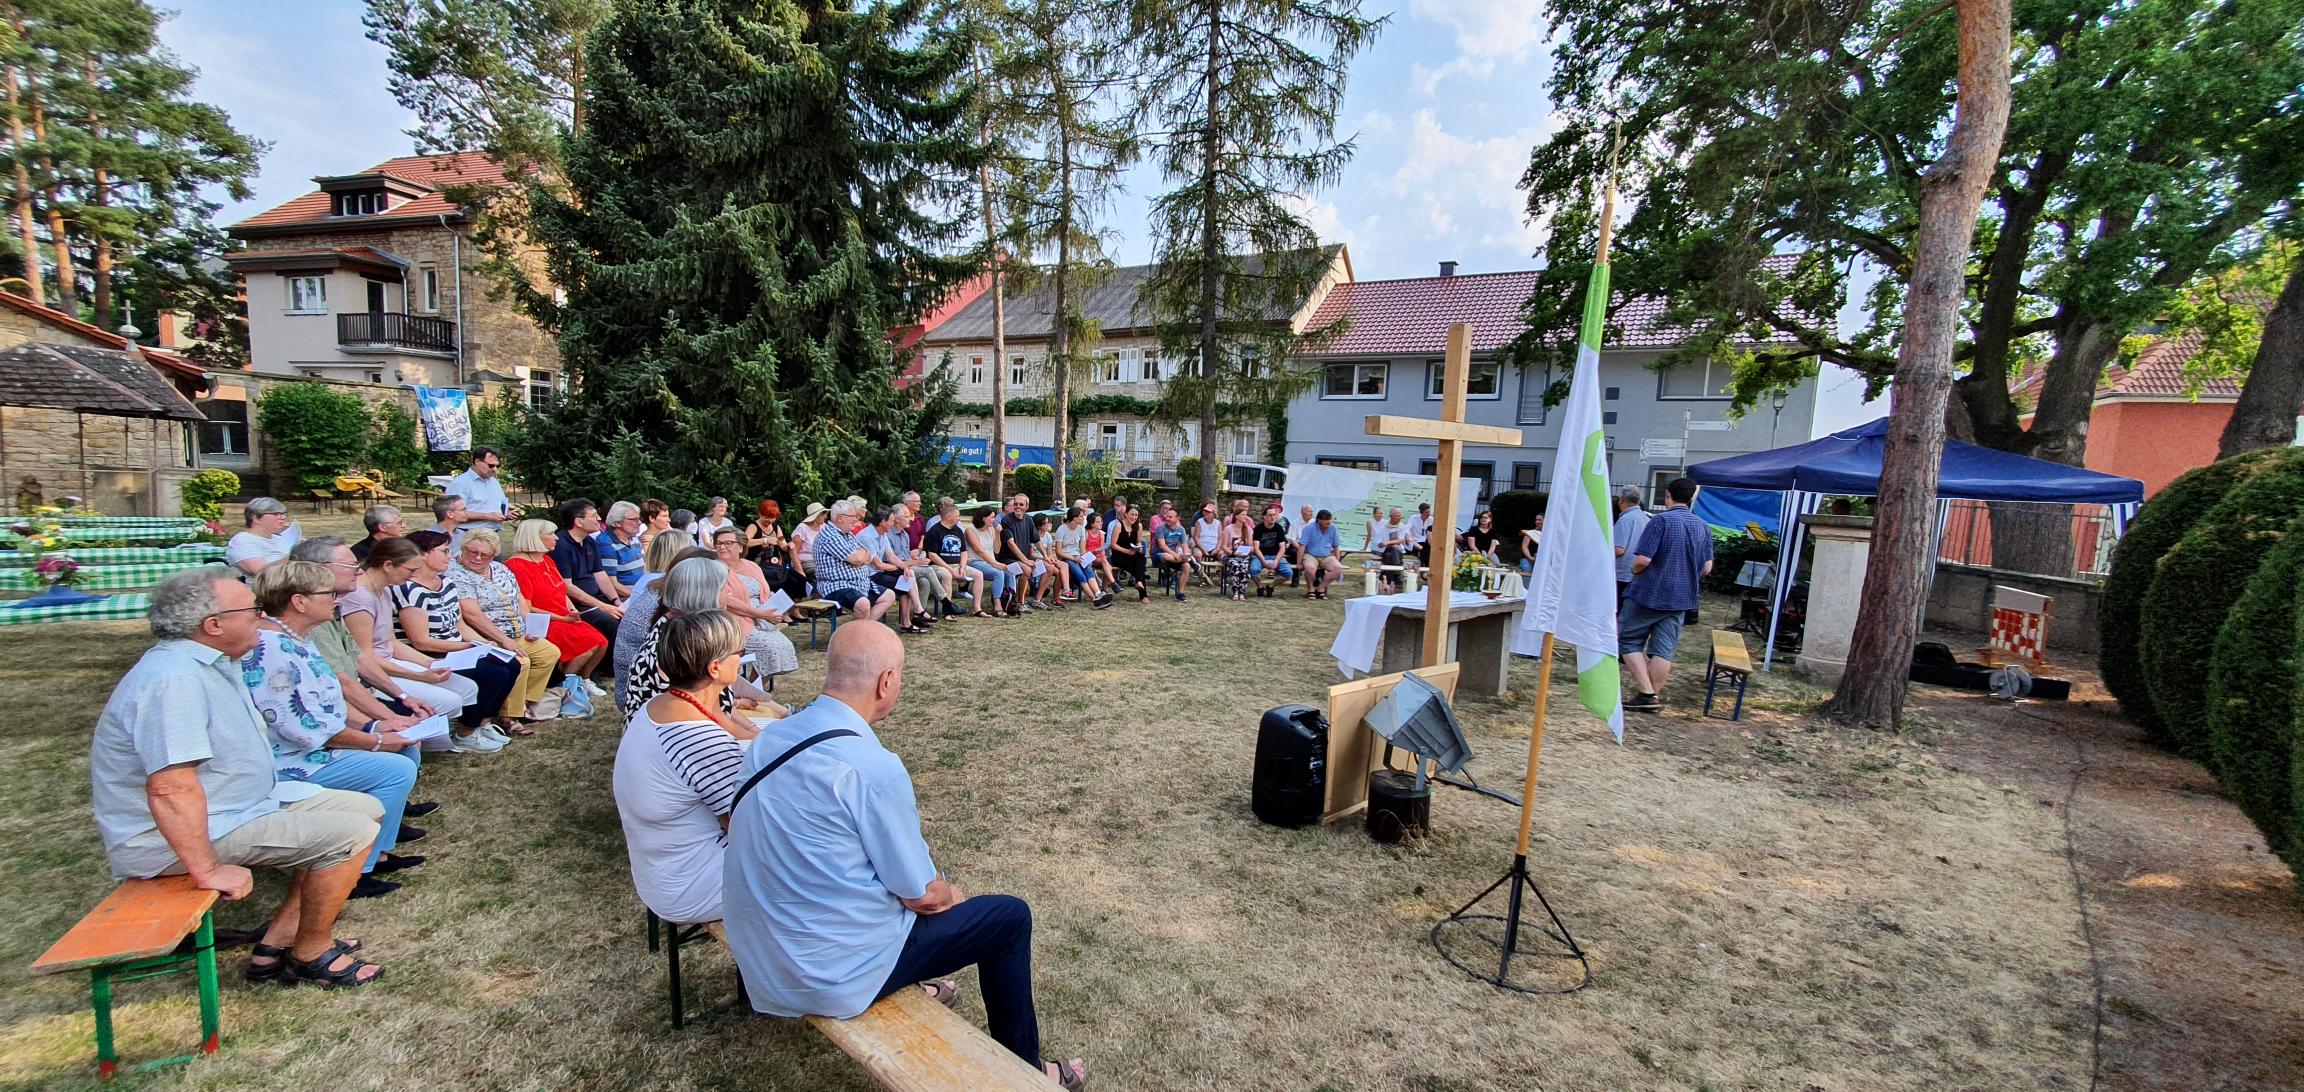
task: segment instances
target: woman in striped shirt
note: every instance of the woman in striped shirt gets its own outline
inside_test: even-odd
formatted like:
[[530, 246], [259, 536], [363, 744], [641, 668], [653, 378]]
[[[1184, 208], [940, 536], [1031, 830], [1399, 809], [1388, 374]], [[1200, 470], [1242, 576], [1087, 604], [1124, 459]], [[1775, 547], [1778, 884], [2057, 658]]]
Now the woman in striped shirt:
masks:
[[758, 729], [747, 720], [720, 715], [721, 696], [737, 678], [744, 637], [735, 617], [723, 611], [707, 610], [666, 619], [659, 634], [658, 667], [671, 682], [670, 688], [630, 713], [611, 776], [636, 890], [642, 902], [661, 919], [679, 924], [720, 920], [727, 820], [742, 778], [746, 752]]

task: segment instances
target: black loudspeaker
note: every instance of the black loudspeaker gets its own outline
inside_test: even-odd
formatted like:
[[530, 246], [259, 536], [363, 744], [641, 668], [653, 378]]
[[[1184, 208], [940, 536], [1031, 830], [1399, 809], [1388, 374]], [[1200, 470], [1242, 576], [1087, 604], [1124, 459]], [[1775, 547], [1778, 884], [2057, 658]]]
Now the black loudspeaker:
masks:
[[1375, 842], [1394, 845], [1409, 836], [1423, 837], [1429, 830], [1430, 786], [1418, 787], [1416, 775], [1403, 771], [1384, 769], [1371, 773], [1366, 818], [1367, 832]]
[[1325, 761], [1329, 726], [1321, 709], [1303, 705], [1286, 705], [1267, 710], [1262, 716], [1259, 728], [1252, 785], [1252, 810], [1259, 819], [1274, 825], [1294, 828], [1319, 821], [1325, 798]]

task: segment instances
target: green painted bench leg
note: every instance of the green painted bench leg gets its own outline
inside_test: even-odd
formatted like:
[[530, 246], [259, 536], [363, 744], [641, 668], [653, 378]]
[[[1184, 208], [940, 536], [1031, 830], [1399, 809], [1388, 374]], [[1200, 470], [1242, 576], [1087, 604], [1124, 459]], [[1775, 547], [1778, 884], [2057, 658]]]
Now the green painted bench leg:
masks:
[[212, 914], [204, 913], [195, 935], [198, 994], [201, 1018], [202, 1040], [199, 1049], [202, 1054], [214, 1054], [220, 1049], [220, 1006], [218, 972], [214, 944]]
[[99, 1077], [108, 1079], [115, 1075], [119, 1067], [113, 1034], [111, 1006], [112, 998], [110, 969], [99, 967], [90, 970], [90, 992], [94, 1018]]

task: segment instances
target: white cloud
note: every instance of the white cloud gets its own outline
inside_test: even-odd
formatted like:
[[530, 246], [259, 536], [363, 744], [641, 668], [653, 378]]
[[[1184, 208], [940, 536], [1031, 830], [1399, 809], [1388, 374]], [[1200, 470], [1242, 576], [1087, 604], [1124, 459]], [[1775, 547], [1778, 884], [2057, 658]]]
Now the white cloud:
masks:
[[1519, 59], [1544, 42], [1546, 35], [1540, 0], [1413, 0], [1411, 15], [1446, 26], [1455, 32], [1458, 48], [1468, 56], [1490, 59]]
[[1518, 181], [1526, 166], [1531, 148], [1551, 131], [1552, 121], [1487, 139], [1471, 139], [1448, 132], [1432, 110], [1419, 110], [1411, 119], [1407, 144], [1392, 175], [1374, 188], [1395, 199], [1392, 205], [1429, 232], [1428, 243], [1473, 244], [1489, 249], [1507, 249], [1523, 257], [1534, 253], [1542, 237], [1540, 226], [1527, 221]]
[[1493, 74], [1496, 62], [1492, 59], [1478, 58], [1468, 55], [1460, 55], [1436, 67], [1428, 67], [1420, 63], [1411, 64], [1410, 80], [1420, 95], [1430, 98], [1436, 95], [1439, 84], [1449, 79], [1462, 76], [1477, 80], [1485, 79]]

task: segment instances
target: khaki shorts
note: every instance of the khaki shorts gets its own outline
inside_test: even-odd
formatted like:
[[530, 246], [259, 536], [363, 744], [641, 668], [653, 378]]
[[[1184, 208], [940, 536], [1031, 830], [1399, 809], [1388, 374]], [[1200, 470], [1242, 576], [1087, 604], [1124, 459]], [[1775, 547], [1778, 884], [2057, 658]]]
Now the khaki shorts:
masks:
[[[282, 809], [242, 824], [212, 843], [221, 862], [248, 867], [265, 867], [293, 871], [327, 868], [351, 860], [363, 860], [379, 834], [383, 806], [370, 794], [325, 788], [311, 798], [283, 805]], [[181, 862], [175, 862], [160, 875], [181, 874], [186, 870]]]

